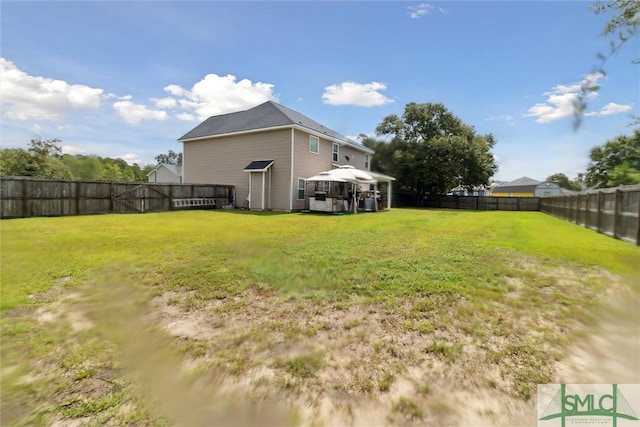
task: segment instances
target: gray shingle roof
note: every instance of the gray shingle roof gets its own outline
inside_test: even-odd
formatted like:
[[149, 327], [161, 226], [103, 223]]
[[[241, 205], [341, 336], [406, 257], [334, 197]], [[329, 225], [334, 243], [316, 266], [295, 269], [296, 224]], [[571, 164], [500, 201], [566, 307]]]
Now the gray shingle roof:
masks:
[[274, 160], [255, 160], [245, 167], [244, 170], [245, 172], [252, 171], [264, 171], [266, 170], [273, 164]]
[[225, 114], [210, 117], [177, 140], [183, 142], [193, 139], [268, 128], [286, 126], [300, 126], [325, 135], [331, 139], [336, 139], [358, 148], [365, 152], [374, 153], [370, 149], [355, 142], [296, 111], [271, 101], [269, 101], [244, 111]]
[[522, 177], [513, 181], [496, 186], [493, 190], [495, 192], [506, 191], [510, 192], [529, 191], [534, 191], [537, 185], [541, 184], [541, 182], [527, 177]]

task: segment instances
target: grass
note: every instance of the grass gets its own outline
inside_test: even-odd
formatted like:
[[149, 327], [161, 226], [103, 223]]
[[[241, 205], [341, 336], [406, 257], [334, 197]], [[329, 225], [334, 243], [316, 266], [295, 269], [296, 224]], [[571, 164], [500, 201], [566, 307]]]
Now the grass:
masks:
[[[445, 362], [446, 370], [483, 378], [479, 381], [518, 399], [529, 400], [537, 383], [553, 380], [553, 364], [574, 333], [576, 319], [585, 319], [611, 283], [596, 273], [602, 270], [619, 277], [638, 292], [640, 248], [540, 213], [395, 209], [387, 213], [335, 216], [207, 211], [6, 220], [1, 222], [1, 259], [2, 425], [49, 424], [54, 420], [89, 417], [92, 422], [124, 424], [170, 424], [147, 395], [144, 383], [125, 361], [132, 347], [141, 361], [150, 358], [149, 349], [162, 348], [177, 359], [170, 366], [206, 361], [205, 374], [190, 379], [205, 389], [219, 383], [220, 371], [239, 380], [266, 365], [276, 378], [264, 377], [261, 384], [317, 398], [332, 388], [326, 373], [336, 369], [337, 388], [369, 396], [388, 392], [406, 372], [406, 367]], [[167, 306], [186, 315], [214, 316], [201, 321], [219, 335], [209, 340], [165, 337], [158, 341], [156, 330], [143, 328], [151, 317], [150, 298], [173, 291]], [[424, 409], [410, 397], [402, 397], [389, 409], [410, 419], [421, 419]], [[69, 313], [86, 312], [95, 326], [85, 330], [70, 320]], [[305, 354], [278, 354], [278, 343], [304, 344]], [[72, 294], [81, 295], [80, 300], [67, 301]], [[477, 355], [466, 354], [467, 348], [476, 349]]]

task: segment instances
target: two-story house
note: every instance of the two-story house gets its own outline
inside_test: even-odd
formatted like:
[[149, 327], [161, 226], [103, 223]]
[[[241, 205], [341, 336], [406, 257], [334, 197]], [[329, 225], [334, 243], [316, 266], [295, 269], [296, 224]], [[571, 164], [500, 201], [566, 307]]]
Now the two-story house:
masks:
[[269, 101], [247, 110], [210, 117], [177, 140], [183, 144], [183, 182], [234, 185], [236, 193], [234, 202], [237, 207], [245, 206], [255, 210], [293, 211], [306, 209], [306, 178], [342, 165], [351, 165], [358, 169], [369, 170], [371, 156], [374, 151], [345, 137], [298, 112], [273, 102]]

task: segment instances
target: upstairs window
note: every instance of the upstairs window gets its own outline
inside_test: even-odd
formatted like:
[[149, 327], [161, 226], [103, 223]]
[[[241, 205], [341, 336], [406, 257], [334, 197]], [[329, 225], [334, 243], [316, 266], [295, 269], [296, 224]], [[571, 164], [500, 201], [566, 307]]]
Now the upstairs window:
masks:
[[364, 160], [365, 164], [365, 169], [369, 170], [369, 158], [370, 160], [369, 154], [365, 154]]
[[311, 135], [309, 137], [309, 151], [312, 153], [318, 154], [319, 152], [319, 138]]
[[332, 161], [334, 162], [338, 162], [339, 156], [339, 144], [335, 143], [333, 143], [332, 154]]

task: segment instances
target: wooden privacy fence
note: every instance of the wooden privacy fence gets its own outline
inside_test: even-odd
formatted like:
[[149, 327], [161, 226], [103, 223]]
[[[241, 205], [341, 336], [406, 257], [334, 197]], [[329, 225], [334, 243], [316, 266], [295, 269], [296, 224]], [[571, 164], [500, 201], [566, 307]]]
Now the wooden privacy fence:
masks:
[[18, 218], [44, 216], [59, 216], [116, 213], [139, 213], [167, 211], [177, 209], [185, 209], [222, 207], [234, 202], [234, 187], [226, 185], [140, 183], [122, 182], [61, 180], [18, 177], [1, 177], [0, 182], [0, 218]]
[[548, 197], [543, 198], [541, 204], [541, 211], [589, 228], [613, 237], [640, 245], [640, 185], [590, 191], [571, 195]]
[[534, 197], [500, 197], [443, 195], [434, 197], [426, 200], [425, 207], [455, 209], [478, 210], [524, 211], [540, 211], [540, 198]]

